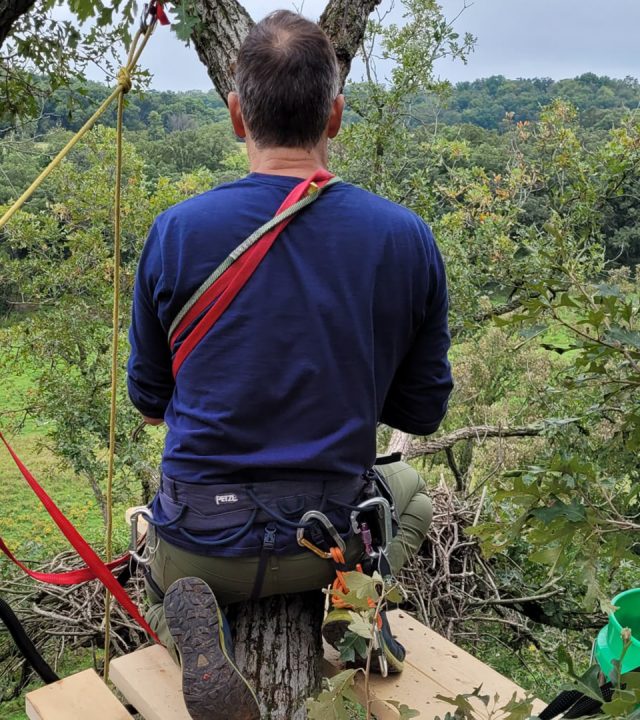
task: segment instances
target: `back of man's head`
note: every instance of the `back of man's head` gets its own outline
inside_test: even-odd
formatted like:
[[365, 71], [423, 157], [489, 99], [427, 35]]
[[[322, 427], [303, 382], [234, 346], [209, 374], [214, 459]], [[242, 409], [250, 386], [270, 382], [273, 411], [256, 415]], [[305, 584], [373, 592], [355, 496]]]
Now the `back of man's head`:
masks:
[[321, 139], [330, 115], [333, 103], [339, 91], [339, 74], [335, 52], [328, 38], [318, 25], [290, 11], [280, 10], [269, 15], [251, 29], [240, 49], [236, 67], [236, 83], [244, 122], [257, 147], [294, 147], [311, 148]]

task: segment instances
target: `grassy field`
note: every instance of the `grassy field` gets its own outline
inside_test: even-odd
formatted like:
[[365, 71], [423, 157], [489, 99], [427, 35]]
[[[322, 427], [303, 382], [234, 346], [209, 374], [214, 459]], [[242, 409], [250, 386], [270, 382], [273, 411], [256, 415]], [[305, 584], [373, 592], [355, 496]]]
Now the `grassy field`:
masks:
[[[4, 431], [20, 418], [21, 399], [32, 383], [28, 367], [24, 374], [4, 377], [0, 389], [0, 427], [16, 452], [31, 472], [63, 511], [92, 545], [99, 547], [104, 544], [104, 524], [94, 496], [87, 482], [62, 465], [47, 446], [47, 427], [28, 419], [17, 432]], [[40, 561], [68, 548], [68, 544], [23, 478], [3, 445], [0, 449], [0, 507], [11, 510], [0, 515], [0, 534], [12, 550], [18, 551], [21, 557], [35, 561]], [[125, 540], [123, 513], [125, 507], [115, 507], [114, 512], [118, 529], [118, 540]]]

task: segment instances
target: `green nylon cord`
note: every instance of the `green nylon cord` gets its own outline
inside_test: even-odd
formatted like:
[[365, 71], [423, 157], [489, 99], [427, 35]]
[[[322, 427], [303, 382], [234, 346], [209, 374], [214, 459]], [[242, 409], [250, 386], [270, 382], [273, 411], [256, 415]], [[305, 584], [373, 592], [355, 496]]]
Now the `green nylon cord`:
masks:
[[170, 340], [178, 325], [193, 306], [215, 281], [264, 235], [284, 220], [295, 214], [308, 205], [315, 201], [326, 188], [341, 181], [339, 177], [334, 177], [313, 193], [301, 198], [298, 202], [272, 218], [255, 231], [228, 255], [225, 259], [201, 285], [184, 305], [171, 324], [168, 335]]

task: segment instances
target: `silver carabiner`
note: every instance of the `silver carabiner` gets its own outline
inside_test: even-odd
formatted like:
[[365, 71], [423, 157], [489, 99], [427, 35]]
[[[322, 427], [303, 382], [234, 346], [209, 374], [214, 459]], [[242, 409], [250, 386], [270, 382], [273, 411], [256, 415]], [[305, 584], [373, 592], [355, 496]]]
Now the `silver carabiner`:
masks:
[[132, 512], [129, 519], [130, 523], [131, 534], [130, 538], [129, 555], [140, 564], [144, 565], [148, 565], [151, 561], [155, 552], [155, 548], [150, 548], [147, 543], [143, 556], [137, 552], [138, 546], [138, 520], [140, 516], [151, 525], [152, 515], [148, 506], [144, 505], [133, 508]]
[[318, 520], [327, 531], [338, 548], [344, 553], [346, 550], [346, 544], [334, 526], [325, 514], [319, 511], [311, 510], [305, 513], [300, 520], [300, 524], [304, 527], [298, 527], [296, 535], [298, 544], [303, 547], [305, 525], [312, 520]]
[[361, 532], [358, 520], [359, 515], [363, 512], [372, 508], [377, 507], [382, 510], [382, 543], [380, 551], [374, 551], [371, 557], [377, 557], [381, 552], [386, 556], [393, 537], [392, 512], [390, 504], [386, 498], [380, 496], [368, 499], [359, 504], [356, 509], [351, 512], [350, 518], [352, 530], [357, 534]]

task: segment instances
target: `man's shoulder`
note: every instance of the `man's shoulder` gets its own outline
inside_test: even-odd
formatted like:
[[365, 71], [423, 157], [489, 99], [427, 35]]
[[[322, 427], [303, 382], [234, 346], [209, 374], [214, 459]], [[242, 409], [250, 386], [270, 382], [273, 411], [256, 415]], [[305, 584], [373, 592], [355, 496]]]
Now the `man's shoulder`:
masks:
[[335, 189], [341, 189], [354, 211], [362, 216], [366, 221], [368, 225], [394, 232], [401, 232], [414, 234], [429, 243], [433, 242], [433, 235], [430, 227], [423, 218], [407, 207], [358, 186], [346, 182], [339, 185]]

